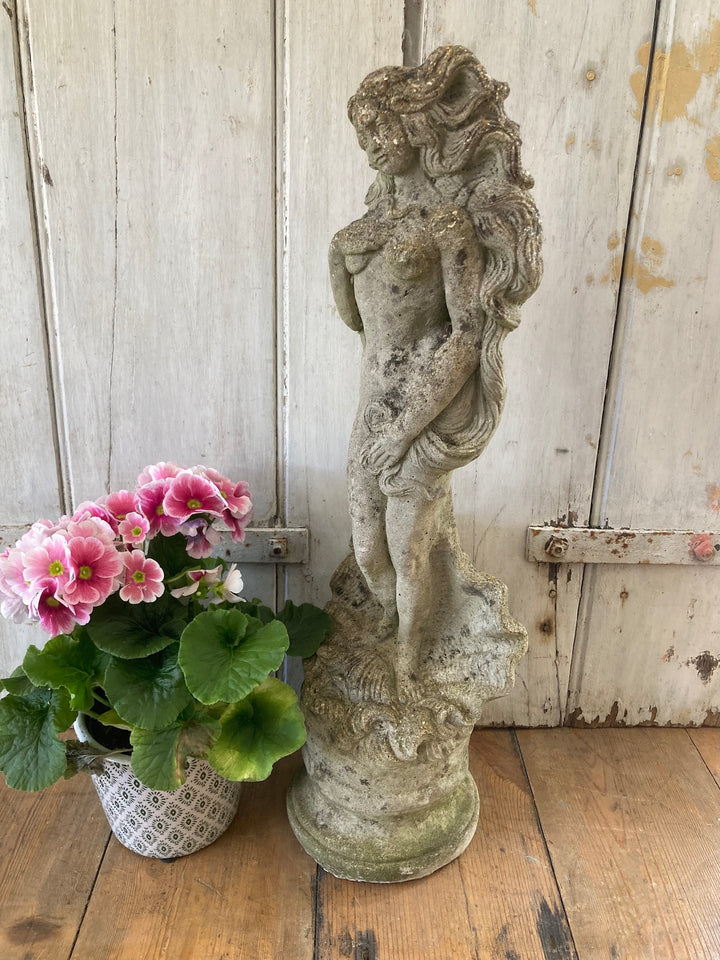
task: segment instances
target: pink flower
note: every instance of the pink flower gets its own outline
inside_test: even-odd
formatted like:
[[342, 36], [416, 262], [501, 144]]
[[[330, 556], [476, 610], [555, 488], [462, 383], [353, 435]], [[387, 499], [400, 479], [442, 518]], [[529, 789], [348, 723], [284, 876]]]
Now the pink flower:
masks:
[[39, 620], [41, 628], [52, 636], [62, 633], [70, 633], [76, 624], [85, 625], [89, 620], [92, 607], [88, 604], [67, 605], [62, 599], [55, 596], [51, 585], [42, 589], [33, 600], [31, 607], [31, 611], [34, 617]]
[[143, 486], [157, 480], [168, 479], [176, 476], [181, 472], [181, 468], [171, 462], [160, 462], [156, 464], [148, 466], [142, 471], [138, 478], [137, 485]]
[[96, 606], [103, 602], [113, 590], [115, 577], [123, 570], [123, 559], [114, 547], [94, 537], [73, 537], [68, 543], [75, 576], [63, 591], [63, 599], [70, 604], [88, 604]]
[[163, 571], [157, 562], [147, 557], [139, 550], [132, 550], [124, 555], [124, 563], [126, 571], [126, 581], [120, 592], [121, 599], [132, 604], [143, 602], [152, 602], [164, 593]]
[[692, 537], [688, 544], [690, 557], [691, 556], [699, 560], [706, 560], [714, 555], [716, 549], [712, 539], [709, 534], [699, 534]]
[[52, 522], [46, 519], [40, 519], [34, 523], [30, 529], [17, 541], [16, 546], [22, 550], [27, 551], [41, 544], [48, 536], [57, 531], [59, 525]]
[[138, 513], [131, 511], [126, 516], [119, 524], [118, 531], [122, 537], [124, 542], [133, 544], [140, 543], [146, 538], [150, 526], [149, 522], [145, 517]]
[[115, 530], [110, 524], [100, 517], [92, 516], [79, 521], [69, 521], [64, 529], [58, 531], [69, 540], [76, 537], [97, 539], [107, 545], [112, 545], [115, 540]]
[[189, 472], [185, 472], [172, 479], [163, 501], [163, 507], [166, 514], [184, 521], [197, 512], [214, 516], [221, 516], [226, 506], [223, 498], [214, 484], [203, 477]]
[[0, 555], [0, 612], [2, 616], [17, 623], [26, 622], [30, 616], [29, 603], [31, 597], [24, 574], [24, 561], [23, 552], [17, 548], [7, 549]]
[[90, 501], [85, 501], [79, 505], [72, 516], [71, 521], [75, 522], [79, 522], [87, 520], [91, 518], [98, 518], [106, 523], [114, 531], [116, 526], [114, 518], [110, 511], [100, 502]]
[[203, 517], [193, 519], [182, 524], [180, 531], [187, 537], [186, 548], [188, 555], [198, 560], [210, 556], [215, 546], [222, 541], [222, 534]]
[[178, 532], [181, 523], [179, 519], [166, 515], [163, 503], [165, 494], [171, 482], [168, 478], [149, 482], [138, 490], [138, 497], [142, 513], [149, 522], [149, 529], [148, 534], [151, 538], [160, 533], [167, 536], [171, 536]]
[[178, 598], [195, 594], [203, 583], [209, 585], [219, 582], [222, 566], [217, 567], [209, 570], [202, 569], [198, 570], [185, 571], [185, 576], [189, 579], [189, 583], [181, 587], [176, 588], [170, 591], [172, 596]]
[[55, 597], [62, 593], [74, 578], [74, 572], [67, 538], [58, 532], [46, 538], [41, 545], [32, 549], [24, 555], [24, 578], [28, 582], [31, 593], [36, 594], [38, 586], [41, 582], [44, 590], [51, 590]]
[[137, 495], [133, 492], [125, 490], [121, 490], [110, 493], [102, 502], [107, 509], [114, 518], [118, 521], [123, 521], [130, 512], [137, 512], [139, 505]]
[[243, 542], [245, 538], [245, 529], [251, 518], [251, 513], [248, 513], [245, 517], [239, 518], [234, 517], [228, 509], [224, 513], [219, 523], [231, 534], [231, 537], [234, 542]]

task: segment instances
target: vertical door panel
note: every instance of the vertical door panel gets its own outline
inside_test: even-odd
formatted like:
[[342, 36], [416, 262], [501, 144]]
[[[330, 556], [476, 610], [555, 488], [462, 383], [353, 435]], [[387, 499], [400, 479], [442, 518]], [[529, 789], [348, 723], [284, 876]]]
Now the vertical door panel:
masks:
[[581, 579], [581, 568], [537, 565], [524, 561], [525, 530], [530, 522], [588, 522], [616, 302], [617, 285], [603, 279], [609, 272], [611, 238], [620, 236], [627, 219], [640, 126], [632, 111], [636, 104], [629, 81], [638, 47], [652, 35], [654, 4], [648, 0], [629, 5], [620, 0], [574, 6], [517, 0], [501, 4], [480, 1], [470, 9], [462, 0], [428, 1], [423, 34], [423, 56], [440, 43], [454, 42], [471, 48], [492, 76], [510, 83], [507, 113], [520, 124], [523, 162], [536, 180], [534, 195], [543, 220], [545, 275], [539, 290], [522, 309], [522, 325], [505, 343], [508, 402], [498, 431], [480, 460], [455, 476], [456, 507], [463, 544], [476, 565], [509, 584], [511, 612], [528, 628], [530, 649], [519, 667], [515, 692], [486, 706], [485, 722], [542, 725], [560, 723], [564, 707]]
[[327, 252], [334, 232], [365, 213], [364, 196], [375, 175], [367, 166], [346, 113], [346, 103], [366, 74], [386, 64], [402, 62], [401, 42], [403, 25], [402, 3], [377, 0], [359, 5], [348, 2], [322, 5], [306, 0], [289, 4], [286, 28], [285, 88], [287, 93], [284, 139], [285, 303], [287, 326], [287, 365], [283, 376], [285, 411], [287, 516], [292, 523], [311, 525], [310, 579], [306, 570], [288, 568], [289, 594], [318, 602], [328, 600], [330, 575], [349, 550], [350, 527], [345, 480], [348, 439], [357, 402], [361, 346], [359, 337], [344, 325], [335, 309], [328, 275]]
[[[56, 516], [60, 509], [50, 383], [46, 361], [44, 319], [36, 259], [34, 206], [28, 188], [23, 130], [24, 118], [22, 89], [16, 76], [15, 49], [16, 18], [12, 8], [7, 8], [0, 19], [0, 141], [2, 153], [2, 175], [0, 179], [0, 329], [3, 333], [0, 354], [0, 410], [1, 424], [0, 489], [3, 495], [0, 510], [0, 552], [13, 544], [27, 526], [40, 516]], [[5, 676], [17, 663], [27, 645], [38, 639], [36, 630], [15, 625], [0, 618], [0, 676]]]
[[[720, 24], [709, 1], [687, 5], [666, 2], [661, 7], [654, 57], [647, 46], [639, 47], [631, 86], [640, 90], [650, 67], [650, 83], [637, 184], [624, 261], [616, 254], [609, 269], [623, 284], [594, 505], [595, 521], [617, 527], [719, 530], [720, 468], [718, 437], [720, 418], [720, 323], [720, 245], [717, 90], [720, 61]], [[586, 571], [569, 701], [572, 722], [718, 723], [718, 570], [695, 567], [600, 566]]]
[[[261, 0], [240, 4], [222, 0], [201, 5], [68, 2], [61, 7], [25, 0], [34, 88], [39, 112], [35, 162], [41, 167], [49, 232], [45, 282], [54, 320], [53, 359], [60, 385], [58, 399], [65, 476], [72, 503], [131, 483], [145, 464], [166, 459], [189, 465], [202, 461], [251, 484], [259, 524], [276, 513], [275, 439], [274, 186], [274, 26], [272, 9]], [[274, 571], [267, 568], [251, 580], [265, 597], [272, 599]]]

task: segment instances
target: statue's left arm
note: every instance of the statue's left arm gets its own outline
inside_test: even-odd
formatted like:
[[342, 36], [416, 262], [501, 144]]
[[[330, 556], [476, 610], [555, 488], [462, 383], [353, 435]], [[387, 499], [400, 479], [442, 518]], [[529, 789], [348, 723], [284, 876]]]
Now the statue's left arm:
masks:
[[479, 304], [478, 293], [484, 269], [483, 255], [472, 223], [465, 211], [456, 208], [436, 215], [433, 236], [440, 253], [446, 303], [451, 322], [451, 333], [435, 353], [430, 363], [415, 373], [419, 380], [408, 392], [408, 399], [403, 410], [383, 434], [366, 444], [363, 460], [375, 472], [392, 466], [403, 457], [418, 434], [447, 407], [478, 366], [484, 325], [484, 315]]

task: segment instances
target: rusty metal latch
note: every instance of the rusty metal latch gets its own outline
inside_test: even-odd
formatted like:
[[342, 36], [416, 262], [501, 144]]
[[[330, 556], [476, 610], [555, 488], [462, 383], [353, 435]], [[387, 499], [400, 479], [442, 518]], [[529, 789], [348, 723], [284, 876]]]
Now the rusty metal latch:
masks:
[[274, 564], [292, 564], [307, 563], [309, 558], [309, 528], [246, 528], [245, 539], [242, 543], [223, 543], [219, 555], [241, 565], [251, 563]]
[[720, 532], [668, 530], [608, 529], [581, 527], [559, 527], [543, 525], [527, 527], [526, 556], [529, 561], [552, 563], [608, 563], [714, 565], [720, 564]]

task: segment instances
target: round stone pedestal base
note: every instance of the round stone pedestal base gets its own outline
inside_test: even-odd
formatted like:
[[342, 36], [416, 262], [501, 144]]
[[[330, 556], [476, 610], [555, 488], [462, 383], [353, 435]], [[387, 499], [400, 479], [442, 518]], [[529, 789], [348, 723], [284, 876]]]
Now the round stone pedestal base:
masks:
[[339, 806], [321, 793], [302, 767], [296, 775], [288, 793], [287, 806], [290, 823], [301, 845], [323, 868], [338, 878], [381, 883], [401, 882], [426, 876], [458, 857], [471, 841], [477, 825], [479, 809], [477, 788], [469, 772], [450, 796], [430, 805], [398, 814], [366, 816]]

